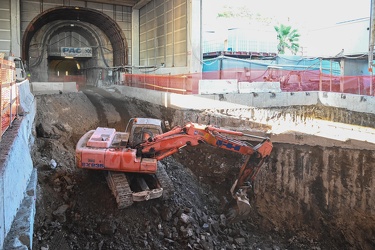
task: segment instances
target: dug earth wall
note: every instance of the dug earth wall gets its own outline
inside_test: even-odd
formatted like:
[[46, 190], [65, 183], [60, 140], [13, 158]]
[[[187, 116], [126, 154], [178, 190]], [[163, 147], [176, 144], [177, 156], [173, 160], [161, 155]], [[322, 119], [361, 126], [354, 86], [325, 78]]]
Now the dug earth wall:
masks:
[[[254, 195], [251, 199], [258, 222], [263, 228], [284, 233], [293, 232], [311, 239], [322, 240], [326, 238], [335, 239], [338, 245], [348, 249], [371, 249], [375, 243], [375, 182], [375, 162], [374, 143], [370, 139], [373, 134], [374, 115], [370, 113], [362, 113], [341, 108], [322, 105], [317, 105], [263, 108], [245, 107], [247, 106], [229, 108], [211, 107], [199, 110], [191, 108], [173, 108], [174, 112], [168, 111], [168, 119], [172, 126], [184, 124], [189, 121], [205, 124], [213, 124], [220, 127], [239, 130], [246, 133], [269, 136], [274, 146], [270, 159], [262, 168], [254, 184]], [[176, 157], [194, 172], [204, 184], [209, 184], [229, 189], [244, 158], [227, 152], [218, 157], [217, 149], [205, 146], [197, 150], [187, 150]], [[116, 95], [133, 98], [131, 91], [116, 89]], [[206, 164], [196, 164], [188, 154], [199, 155]], [[166, 109], [165, 104], [160, 103], [159, 109]], [[365, 122], [366, 127], [360, 127]]]

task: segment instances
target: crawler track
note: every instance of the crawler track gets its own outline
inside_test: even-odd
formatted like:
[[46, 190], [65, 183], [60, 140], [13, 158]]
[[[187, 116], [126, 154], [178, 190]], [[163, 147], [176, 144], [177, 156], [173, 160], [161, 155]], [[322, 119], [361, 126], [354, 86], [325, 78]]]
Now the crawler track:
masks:
[[108, 185], [116, 199], [117, 205], [118, 203], [118, 208], [121, 209], [131, 206], [133, 203], [132, 192], [128, 182], [125, 174], [124, 173], [109, 171], [107, 177], [106, 176]]
[[163, 189], [163, 194], [162, 198], [165, 200], [170, 198], [173, 194], [175, 190], [172, 182], [165, 169], [165, 165], [160, 162], [158, 162], [158, 169], [156, 173], [156, 176], [160, 184]]

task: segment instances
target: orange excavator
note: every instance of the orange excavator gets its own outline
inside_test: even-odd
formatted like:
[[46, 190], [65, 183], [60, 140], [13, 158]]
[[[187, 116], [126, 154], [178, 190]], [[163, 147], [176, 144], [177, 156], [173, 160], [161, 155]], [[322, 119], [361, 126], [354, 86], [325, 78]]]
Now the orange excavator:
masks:
[[[241, 166], [237, 180], [232, 184], [231, 193], [233, 199], [227, 212], [232, 219], [244, 218], [250, 213], [250, 205], [247, 192], [264, 162], [268, 159], [273, 147], [269, 138], [244, 133], [220, 128], [210, 125], [204, 125], [190, 122], [181, 127], [177, 126], [165, 133], [165, 126], [161, 120], [150, 118], [131, 118], [124, 132], [119, 132], [112, 128], [99, 127], [95, 130], [91, 130], [81, 137], [76, 147], [76, 164], [78, 168], [101, 170], [107, 170], [107, 181], [120, 209], [131, 206], [135, 202], [158, 198], [169, 198], [174, 191], [173, 184], [160, 160], [172, 155], [186, 146], [197, 146], [202, 143], [206, 143], [215, 147], [239, 153], [246, 156], [245, 163]], [[260, 141], [254, 147], [249, 141]]]

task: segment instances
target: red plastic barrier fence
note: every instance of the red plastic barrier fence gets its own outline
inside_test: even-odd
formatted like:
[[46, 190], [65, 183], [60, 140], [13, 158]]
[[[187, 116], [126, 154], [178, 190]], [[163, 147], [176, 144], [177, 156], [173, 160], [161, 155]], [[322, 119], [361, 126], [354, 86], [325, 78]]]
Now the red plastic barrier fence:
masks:
[[18, 97], [18, 91], [15, 80], [15, 66], [14, 62], [8, 61], [0, 58], [0, 106], [1, 114], [0, 119], [1, 123], [0, 132], [0, 140], [5, 131], [10, 127], [13, 121], [17, 117]]
[[124, 73], [123, 77], [124, 81], [121, 84], [128, 86], [182, 94], [198, 94], [199, 84], [199, 79], [236, 79], [240, 82], [280, 82], [281, 89], [286, 92], [307, 91], [320, 91], [346, 93], [365, 95], [371, 95], [371, 91], [375, 88], [371, 88], [371, 76], [338, 76], [327, 74], [321, 74], [319, 70], [295, 70], [255, 69], [249, 70], [239, 69], [227, 69], [227, 70], [204, 72], [200, 74], [168, 75], [142, 74], [130, 74]]
[[198, 83], [200, 76], [199, 74], [170, 75], [140, 74], [130, 74], [124, 73], [123, 76], [124, 81], [121, 84], [128, 86], [156, 90], [166, 92], [176, 93], [181, 94], [196, 94], [198, 91]]

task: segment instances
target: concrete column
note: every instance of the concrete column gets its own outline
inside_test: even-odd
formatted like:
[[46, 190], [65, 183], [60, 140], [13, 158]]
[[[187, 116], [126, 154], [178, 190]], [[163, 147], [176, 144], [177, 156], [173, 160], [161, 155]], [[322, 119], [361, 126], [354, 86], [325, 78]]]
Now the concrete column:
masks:
[[10, 4], [10, 13], [11, 11], [10, 20], [10, 28], [11, 26], [10, 33], [10, 39], [11, 37], [10, 46], [10, 54], [12, 54], [15, 56], [21, 56], [21, 48], [20, 19], [20, 1], [17, 1], [9, 0]]
[[188, 55], [187, 53], [189, 72], [192, 73], [201, 73], [202, 69], [202, 65], [201, 62], [203, 61], [201, 44], [202, 42], [202, 12], [202, 0], [188, 0], [188, 10], [187, 23], [188, 21], [187, 27], [188, 31], [187, 33]]
[[139, 39], [139, 27], [140, 29], [139, 20], [139, 10], [137, 9], [133, 9], [132, 14], [132, 51], [131, 55], [132, 57], [130, 63], [130, 65], [134, 66], [138, 66], [140, 63], [140, 59], [139, 54], [140, 56]]
[[344, 91], [345, 73], [345, 59], [341, 59], [340, 62], [340, 92], [343, 93]]

